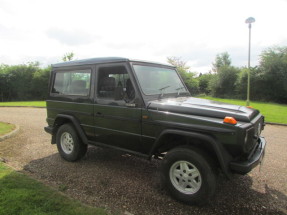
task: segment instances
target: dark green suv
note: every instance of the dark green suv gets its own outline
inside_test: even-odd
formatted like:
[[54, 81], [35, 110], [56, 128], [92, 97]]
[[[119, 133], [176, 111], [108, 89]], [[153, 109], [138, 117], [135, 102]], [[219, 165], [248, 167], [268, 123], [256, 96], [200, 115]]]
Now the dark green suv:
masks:
[[175, 199], [192, 204], [201, 204], [207, 202], [215, 192], [217, 172], [221, 172], [229, 178], [234, 173], [246, 174], [263, 160], [266, 142], [260, 135], [264, 125], [264, 117], [255, 109], [195, 98], [191, 97], [181, 78], [173, 66], [122, 58], [95, 58], [91, 59], [66, 62], [52, 65], [47, 104], [47, 118], [48, 126], [44, 129], [52, 135], [52, 144], [57, 144], [60, 155], [67, 161], [76, 161], [85, 155], [88, 144], [116, 149], [148, 159], [162, 159], [161, 175], [163, 183]]

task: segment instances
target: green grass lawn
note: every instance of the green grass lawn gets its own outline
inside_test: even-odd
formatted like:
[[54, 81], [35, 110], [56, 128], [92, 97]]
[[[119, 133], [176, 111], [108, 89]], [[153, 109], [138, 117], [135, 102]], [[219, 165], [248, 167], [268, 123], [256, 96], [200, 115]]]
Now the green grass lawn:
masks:
[[[251, 101], [250, 104], [253, 108], [258, 109], [265, 117], [265, 121], [268, 122], [278, 123], [287, 124], [287, 105], [285, 105], [277, 104], [273, 103], [255, 102]], [[225, 99], [209, 97], [205, 96], [207, 97], [201, 97], [201, 98], [218, 101], [227, 103], [245, 106], [246, 105], [246, 101], [241, 100], [229, 99]]]
[[104, 209], [85, 206], [76, 201], [72, 200], [69, 198], [33, 179], [32, 179], [27, 176], [12, 170], [0, 162], [0, 215], [15, 215], [19, 214], [24, 215], [58, 215], [106, 215], [107, 213]]
[[18, 106], [33, 107], [46, 107], [46, 102], [44, 101], [21, 101], [17, 102], [0, 102], [0, 106]]
[[0, 122], [0, 136], [10, 132], [11, 131], [16, 127], [12, 124]]

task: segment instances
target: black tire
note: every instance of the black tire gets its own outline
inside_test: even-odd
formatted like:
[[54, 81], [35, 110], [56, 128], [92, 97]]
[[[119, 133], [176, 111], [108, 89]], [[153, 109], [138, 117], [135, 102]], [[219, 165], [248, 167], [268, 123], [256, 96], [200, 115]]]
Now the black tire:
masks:
[[83, 143], [82, 142], [79, 137], [72, 124], [64, 124], [58, 129], [56, 137], [56, 141], [58, 150], [62, 158], [63, 158], [68, 161], [72, 162], [80, 159], [86, 154], [87, 150], [87, 145]]
[[215, 193], [216, 183], [216, 174], [212, 168], [212, 164], [208, 156], [201, 151], [196, 148], [186, 146], [184, 147], [179, 147], [175, 148], [168, 152], [163, 161], [162, 166], [161, 172], [163, 185], [167, 188], [172, 197], [179, 201], [189, 204], [203, 205], [207, 203]]

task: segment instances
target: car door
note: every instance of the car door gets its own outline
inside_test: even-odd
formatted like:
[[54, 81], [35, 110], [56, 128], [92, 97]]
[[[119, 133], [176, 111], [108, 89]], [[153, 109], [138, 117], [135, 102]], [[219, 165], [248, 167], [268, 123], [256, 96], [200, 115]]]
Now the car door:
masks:
[[88, 139], [88, 140], [92, 140], [94, 138], [93, 119], [93, 96], [92, 73], [94, 68], [90, 66], [76, 66], [74, 67], [60, 68], [53, 71], [51, 80], [52, 80], [49, 98], [47, 100], [48, 120], [54, 120], [58, 114], [62, 114], [72, 116], [77, 120], [82, 128]]
[[125, 150], [137, 152], [141, 152], [142, 149], [141, 144], [141, 106], [138, 98], [138, 94], [134, 86], [134, 81], [128, 64], [124, 63], [115, 63], [109, 65], [105, 64], [96, 66], [96, 89], [94, 105], [94, 112], [95, 140], [97, 143], [104, 144], [111, 147], [124, 149]]

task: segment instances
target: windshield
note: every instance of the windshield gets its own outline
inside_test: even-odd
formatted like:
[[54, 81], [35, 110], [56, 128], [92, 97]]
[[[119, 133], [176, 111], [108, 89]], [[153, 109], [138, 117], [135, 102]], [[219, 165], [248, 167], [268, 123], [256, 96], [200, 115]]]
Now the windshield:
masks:
[[177, 73], [174, 69], [163, 68], [150, 66], [134, 65], [134, 69], [140, 85], [142, 90], [145, 95], [150, 95], [174, 93], [178, 93], [187, 92], [187, 91]]

